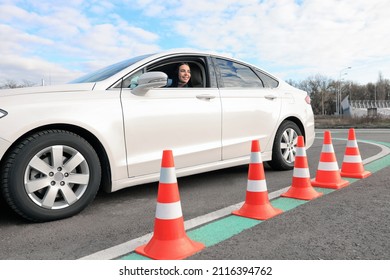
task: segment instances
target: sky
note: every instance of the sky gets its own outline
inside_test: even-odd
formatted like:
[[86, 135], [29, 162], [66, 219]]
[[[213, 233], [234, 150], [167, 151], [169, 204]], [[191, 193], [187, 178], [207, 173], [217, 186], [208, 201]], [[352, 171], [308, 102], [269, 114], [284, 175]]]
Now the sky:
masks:
[[379, 74], [390, 80], [390, 1], [386, 0], [202, 0], [90, 0], [86, 1], [78, 0], [55, 1], [43, 0], [0, 0], [0, 84], [6, 81], [26, 81], [39, 85], [44, 80], [46, 84], [61, 84], [103, 67], [138, 55], [179, 48], [187, 48], [215, 52], [249, 62], [285, 80], [300, 81], [318, 74], [337, 80], [341, 79], [363, 84], [377, 81]]

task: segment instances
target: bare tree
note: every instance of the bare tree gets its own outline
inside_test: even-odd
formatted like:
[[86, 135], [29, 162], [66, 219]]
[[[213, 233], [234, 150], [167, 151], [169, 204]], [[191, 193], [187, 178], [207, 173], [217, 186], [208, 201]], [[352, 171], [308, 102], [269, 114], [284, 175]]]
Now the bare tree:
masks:
[[303, 90], [307, 92], [311, 98], [313, 111], [317, 115], [323, 114], [324, 115], [332, 115], [336, 110], [336, 94], [340, 88], [341, 100], [342, 100], [349, 95], [349, 100], [390, 100], [390, 80], [384, 78], [381, 72], [379, 72], [377, 83], [367, 83], [366, 85], [362, 85], [349, 81], [344, 81], [340, 86], [340, 82], [319, 74], [309, 77], [302, 81], [298, 82], [292, 80], [288, 80], [287, 83]]
[[384, 100], [388, 99], [388, 93], [387, 91], [389, 87], [390, 89], [390, 82], [389, 80], [384, 78], [381, 72], [379, 72], [378, 77], [378, 79], [375, 85], [375, 94], [376, 100]]
[[312, 102], [313, 113], [317, 115], [322, 114], [332, 114], [335, 110], [331, 107], [334, 107], [332, 103], [335, 102], [335, 97], [336, 99], [335, 93], [336, 88], [333, 81], [327, 77], [319, 74], [308, 78], [302, 81], [298, 84], [296, 84], [297, 87], [307, 92], [311, 98]]
[[34, 83], [26, 80], [22, 80], [24, 81], [21, 83], [17, 83], [16, 81], [12, 80], [6, 80], [0, 87], [0, 89], [10, 89], [15, 88], [30, 87], [35, 85]]

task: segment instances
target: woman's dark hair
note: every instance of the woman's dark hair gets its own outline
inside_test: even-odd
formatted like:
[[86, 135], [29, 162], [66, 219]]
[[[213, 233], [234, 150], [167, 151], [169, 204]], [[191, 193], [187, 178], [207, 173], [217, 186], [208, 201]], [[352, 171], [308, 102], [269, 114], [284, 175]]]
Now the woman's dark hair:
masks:
[[182, 62], [177, 65], [175, 74], [177, 74], [178, 75], [180, 67], [184, 65], [187, 65], [189, 67], [191, 66], [186, 62]]

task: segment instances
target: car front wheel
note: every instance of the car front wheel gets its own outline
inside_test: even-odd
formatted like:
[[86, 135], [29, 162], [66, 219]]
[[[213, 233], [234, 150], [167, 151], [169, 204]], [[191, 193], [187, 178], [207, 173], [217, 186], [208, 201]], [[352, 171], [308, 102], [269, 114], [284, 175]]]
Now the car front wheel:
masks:
[[272, 160], [268, 163], [273, 169], [278, 170], [289, 170], [293, 169], [295, 160], [296, 149], [297, 141], [298, 136], [302, 135], [302, 133], [298, 126], [292, 121], [284, 121], [279, 127], [275, 136], [273, 147], [272, 156]]
[[85, 139], [71, 132], [60, 130], [46, 130], [32, 135], [21, 141], [9, 154], [1, 170], [1, 183], [4, 196], [9, 205], [19, 214], [27, 219], [38, 222], [45, 222], [69, 217], [78, 213], [86, 207], [95, 197], [99, 187], [101, 178], [101, 168], [98, 156], [93, 148]]

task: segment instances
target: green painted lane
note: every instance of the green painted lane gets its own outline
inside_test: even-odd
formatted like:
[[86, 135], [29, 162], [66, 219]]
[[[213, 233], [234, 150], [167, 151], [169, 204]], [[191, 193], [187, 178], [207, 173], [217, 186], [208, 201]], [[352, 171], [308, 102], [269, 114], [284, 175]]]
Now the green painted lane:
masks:
[[388, 166], [390, 166], [390, 155], [388, 155], [386, 156], [381, 158], [364, 166], [365, 170], [369, 171], [373, 173], [374, 173]]

